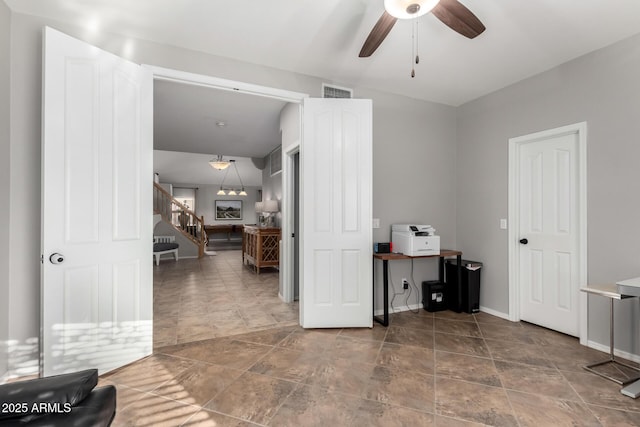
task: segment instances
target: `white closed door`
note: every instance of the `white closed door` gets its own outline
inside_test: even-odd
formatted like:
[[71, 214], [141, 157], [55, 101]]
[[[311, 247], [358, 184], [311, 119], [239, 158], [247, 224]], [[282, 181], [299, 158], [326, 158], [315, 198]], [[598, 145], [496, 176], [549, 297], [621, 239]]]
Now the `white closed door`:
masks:
[[580, 253], [580, 224], [579, 206], [580, 188], [578, 156], [579, 133], [571, 132], [558, 135], [550, 135], [522, 144], [520, 148], [519, 168], [520, 172], [519, 187], [519, 228], [517, 237], [519, 242], [520, 319], [574, 336], [579, 335]]
[[301, 325], [306, 328], [358, 327], [372, 327], [372, 230], [371, 226], [372, 206], [372, 104], [370, 100], [307, 98], [303, 104], [303, 138], [301, 146], [301, 204], [302, 250]]
[[152, 75], [141, 67], [47, 27], [44, 42], [42, 181], [42, 290], [41, 371], [47, 375], [92, 368], [105, 372], [150, 354], [152, 350], [152, 101]]

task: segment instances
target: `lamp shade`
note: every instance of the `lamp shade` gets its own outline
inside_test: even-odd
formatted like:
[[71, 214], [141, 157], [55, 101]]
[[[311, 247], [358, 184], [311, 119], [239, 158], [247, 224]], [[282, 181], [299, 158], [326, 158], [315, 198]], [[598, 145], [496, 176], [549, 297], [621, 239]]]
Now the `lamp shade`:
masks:
[[255, 211], [258, 212], [264, 212], [264, 207], [263, 202], [255, 202]]
[[440, 0], [384, 0], [384, 6], [386, 11], [391, 15], [399, 19], [407, 19], [416, 18], [429, 12], [438, 4]]
[[265, 212], [274, 213], [279, 211], [278, 206], [278, 201], [276, 200], [267, 200], [263, 202], [264, 206], [263, 205], [264, 211]]

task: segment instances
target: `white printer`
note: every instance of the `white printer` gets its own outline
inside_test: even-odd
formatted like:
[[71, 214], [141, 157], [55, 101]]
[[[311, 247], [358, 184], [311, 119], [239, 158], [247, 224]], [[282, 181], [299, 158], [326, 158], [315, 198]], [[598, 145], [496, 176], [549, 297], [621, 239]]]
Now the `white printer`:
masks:
[[440, 236], [435, 236], [435, 229], [429, 225], [394, 224], [392, 227], [392, 244], [394, 253], [401, 253], [405, 255], [412, 256], [440, 255]]

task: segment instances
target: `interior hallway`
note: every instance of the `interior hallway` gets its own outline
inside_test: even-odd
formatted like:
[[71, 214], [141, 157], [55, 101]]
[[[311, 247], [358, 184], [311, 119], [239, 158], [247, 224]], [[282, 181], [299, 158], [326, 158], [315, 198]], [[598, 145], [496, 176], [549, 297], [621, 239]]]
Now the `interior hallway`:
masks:
[[298, 303], [286, 304], [278, 298], [279, 274], [277, 269], [264, 268], [258, 276], [250, 269], [242, 266], [242, 255], [240, 250], [222, 250], [214, 256], [206, 256], [200, 259], [182, 259], [176, 262], [169, 256], [163, 258], [159, 266], [154, 266], [154, 349], [169, 345], [244, 333], [268, 328], [298, 324]]
[[[170, 305], [169, 318], [156, 320], [164, 325], [157, 331], [154, 355], [101, 377], [101, 384], [116, 384], [118, 392], [118, 411], [113, 426], [364, 426], [640, 426], [640, 401], [620, 395], [618, 385], [583, 370], [581, 365], [607, 357], [604, 353], [580, 346], [577, 339], [524, 323], [514, 323], [482, 313], [474, 315], [446, 311], [431, 313], [424, 311], [393, 314], [388, 329], [376, 324], [373, 329], [304, 330], [297, 325], [297, 309], [285, 311], [277, 298], [277, 280], [268, 274], [257, 276], [242, 266], [238, 251], [204, 259], [161, 262], [157, 277], [156, 305], [161, 313]], [[227, 302], [225, 310], [214, 309], [223, 301]]]

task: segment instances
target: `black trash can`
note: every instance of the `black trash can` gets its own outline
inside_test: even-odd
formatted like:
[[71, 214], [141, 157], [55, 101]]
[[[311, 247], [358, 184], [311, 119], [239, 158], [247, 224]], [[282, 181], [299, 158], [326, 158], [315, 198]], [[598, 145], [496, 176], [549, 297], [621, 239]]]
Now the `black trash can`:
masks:
[[434, 281], [423, 281], [422, 284], [423, 306], [426, 311], [432, 312], [445, 310], [448, 308], [445, 296], [446, 284], [436, 280]]
[[457, 276], [457, 263], [456, 259], [446, 259], [445, 277], [446, 289], [447, 294], [448, 308], [457, 312], [475, 313], [479, 312], [480, 278], [481, 269], [483, 265], [481, 262], [466, 260], [461, 260], [461, 271], [460, 296], [458, 295]]

